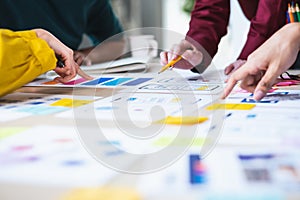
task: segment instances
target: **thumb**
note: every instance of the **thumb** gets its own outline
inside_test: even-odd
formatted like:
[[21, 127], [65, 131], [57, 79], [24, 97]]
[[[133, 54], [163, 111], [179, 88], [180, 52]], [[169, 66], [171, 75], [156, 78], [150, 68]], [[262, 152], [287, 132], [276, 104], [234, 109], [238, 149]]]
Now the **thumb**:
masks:
[[257, 101], [261, 100], [267, 93], [272, 87], [275, 82], [277, 77], [275, 73], [271, 70], [270, 70], [271, 68], [268, 69], [265, 74], [261, 79], [256, 87], [255, 91], [254, 92], [254, 99]]

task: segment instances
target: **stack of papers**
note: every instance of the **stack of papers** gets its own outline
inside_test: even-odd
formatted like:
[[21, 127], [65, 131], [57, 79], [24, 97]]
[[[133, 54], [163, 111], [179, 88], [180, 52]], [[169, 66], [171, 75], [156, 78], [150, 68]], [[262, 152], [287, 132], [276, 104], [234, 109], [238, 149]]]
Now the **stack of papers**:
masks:
[[138, 57], [140, 58], [132, 57], [128, 57], [130, 58], [126, 58], [107, 62], [93, 65], [91, 66], [83, 66], [80, 68], [89, 74], [111, 73], [130, 72], [134, 72], [138, 71], [139, 72], [146, 71], [147, 67], [147, 62], [149, 61], [149, 57]]

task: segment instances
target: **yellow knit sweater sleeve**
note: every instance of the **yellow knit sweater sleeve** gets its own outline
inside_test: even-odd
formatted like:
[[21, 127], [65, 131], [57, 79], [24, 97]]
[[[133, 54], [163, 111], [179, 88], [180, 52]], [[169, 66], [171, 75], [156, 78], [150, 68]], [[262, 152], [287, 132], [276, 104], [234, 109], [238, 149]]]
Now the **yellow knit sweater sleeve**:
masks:
[[38, 76], [46, 72], [55, 68], [57, 59], [56, 59], [54, 51], [51, 49], [45, 41], [37, 37], [36, 33], [33, 31], [23, 31], [15, 32], [8, 30], [4, 29], [0, 29], [0, 96], [7, 94], [24, 85], [36, 78]]

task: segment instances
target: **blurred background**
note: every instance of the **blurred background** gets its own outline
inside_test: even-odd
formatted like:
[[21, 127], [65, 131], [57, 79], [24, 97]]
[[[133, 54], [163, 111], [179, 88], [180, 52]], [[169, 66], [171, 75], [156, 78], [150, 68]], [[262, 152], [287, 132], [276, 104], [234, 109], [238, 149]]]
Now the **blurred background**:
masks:
[[[114, 10], [121, 22], [125, 31], [137, 28], [150, 27], [159, 27], [182, 34], [183, 38], [187, 32], [189, 27], [190, 13], [193, 6], [194, 0], [141, 0], [111, 0]], [[231, 13], [228, 34], [222, 40], [219, 46], [219, 53], [215, 56], [213, 61], [216, 67], [223, 68], [228, 64], [236, 59], [246, 39], [249, 26], [249, 21], [244, 16], [236, 0], [231, 0]], [[156, 39], [161, 43], [164, 44], [168, 38], [163, 35], [156, 35]], [[169, 48], [165, 45], [163, 45], [164, 48]]]

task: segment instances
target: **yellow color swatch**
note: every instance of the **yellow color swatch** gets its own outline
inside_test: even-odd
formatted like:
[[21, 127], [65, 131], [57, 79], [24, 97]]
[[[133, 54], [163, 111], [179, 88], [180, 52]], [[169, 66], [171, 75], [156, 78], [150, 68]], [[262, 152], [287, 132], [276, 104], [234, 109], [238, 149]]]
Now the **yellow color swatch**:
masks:
[[0, 140], [4, 139], [11, 136], [15, 135], [22, 132], [26, 130], [28, 128], [18, 127], [7, 127], [3, 128], [0, 128]]
[[175, 146], [188, 146], [192, 141], [192, 146], [196, 146], [198, 147], [203, 145], [206, 139], [204, 138], [189, 138], [183, 137], [179, 138], [175, 141], [172, 143], [172, 141], [176, 138], [170, 137], [162, 137], [155, 141], [154, 141], [153, 145], [156, 146], [165, 147], [170, 145]]
[[55, 102], [51, 104], [51, 106], [55, 106], [70, 107], [77, 107], [85, 105], [94, 102], [91, 100], [82, 100], [70, 99], [64, 98], [66, 99], [62, 99]]
[[250, 110], [252, 109], [257, 105], [253, 104], [214, 104], [209, 106], [205, 109], [210, 110], [216, 110], [220, 109], [229, 110]]
[[181, 98], [175, 98], [170, 101], [173, 103], [177, 103], [181, 101]]
[[167, 116], [167, 117], [163, 119], [158, 121], [158, 123], [168, 124], [177, 125], [192, 125], [204, 122], [205, 121], [209, 119], [206, 117], [195, 117], [191, 116], [179, 117]]
[[205, 91], [209, 89], [209, 87], [207, 86], [203, 86], [196, 89], [200, 91]]
[[70, 194], [61, 199], [64, 200], [140, 200], [142, 199], [138, 193], [131, 189], [122, 188], [108, 188], [104, 187], [106, 188], [95, 188], [77, 189], [73, 190]]

